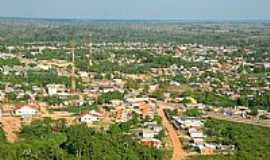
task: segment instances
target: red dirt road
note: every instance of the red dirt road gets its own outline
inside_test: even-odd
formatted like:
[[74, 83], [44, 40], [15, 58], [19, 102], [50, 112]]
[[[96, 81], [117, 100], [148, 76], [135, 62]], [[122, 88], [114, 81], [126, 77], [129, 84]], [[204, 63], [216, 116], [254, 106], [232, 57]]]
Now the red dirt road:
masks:
[[168, 133], [173, 146], [173, 155], [172, 160], [184, 160], [185, 158], [186, 153], [185, 152], [183, 149], [183, 147], [177, 135], [177, 133], [172, 125], [168, 120], [163, 110], [163, 105], [159, 105], [158, 114], [161, 116], [162, 120], [162, 124], [166, 129]]

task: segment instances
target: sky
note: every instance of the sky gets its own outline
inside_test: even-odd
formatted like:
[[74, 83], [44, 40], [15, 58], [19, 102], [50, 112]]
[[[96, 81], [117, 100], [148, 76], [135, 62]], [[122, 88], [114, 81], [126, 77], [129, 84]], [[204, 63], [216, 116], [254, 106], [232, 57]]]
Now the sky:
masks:
[[17, 17], [40, 18], [70, 18], [93, 19], [182, 19], [191, 20], [195, 19], [204, 20], [245, 20], [249, 19], [256, 20], [270, 20], [270, 0], [0, 0], [0, 17]]

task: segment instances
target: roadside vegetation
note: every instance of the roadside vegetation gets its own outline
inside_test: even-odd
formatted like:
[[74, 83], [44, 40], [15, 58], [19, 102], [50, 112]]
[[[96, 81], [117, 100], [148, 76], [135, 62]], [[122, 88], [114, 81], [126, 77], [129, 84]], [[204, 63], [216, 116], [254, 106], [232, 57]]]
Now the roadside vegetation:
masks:
[[210, 119], [206, 121], [205, 126], [208, 129], [204, 130], [208, 137], [208, 140], [214, 143], [231, 144], [235, 145], [235, 153], [232, 155], [227, 155], [207, 156], [203, 156], [195, 157], [192, 159], [199, 160], [256, 160], [264, 160], [269, 159], [270, 155], [269, 149], [270, 145], [270, 128], [265, 128], [257, 126], [235, 123], [224, 121]]

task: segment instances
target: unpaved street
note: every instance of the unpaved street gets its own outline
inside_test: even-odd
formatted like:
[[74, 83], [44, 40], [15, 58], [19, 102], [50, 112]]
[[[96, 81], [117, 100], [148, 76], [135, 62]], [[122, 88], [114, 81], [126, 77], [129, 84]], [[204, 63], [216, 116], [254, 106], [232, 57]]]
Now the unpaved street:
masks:
[[170, 139], [172, 143], [173, 149], [173, 155], [172, 160], [184, 160], [185, 158], [186, 153], [185, 152], [183, 149], [183, 147], [177, 135], [177, 133], [176, 131], [165, 115], [164, 110], [163, 112], [164, 107], [161, 103], [159, 106], [158, 113], [162, 118], [162, 124], [166, 129], [169, 135]]

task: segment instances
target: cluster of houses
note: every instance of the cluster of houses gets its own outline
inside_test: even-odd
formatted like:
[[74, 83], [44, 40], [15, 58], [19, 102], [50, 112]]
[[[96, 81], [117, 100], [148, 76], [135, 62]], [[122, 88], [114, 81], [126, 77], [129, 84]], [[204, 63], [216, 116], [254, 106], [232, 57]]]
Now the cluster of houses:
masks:
[[[39, 118], [42, 114], [42, 110], [40, 105], [36, 103], [30, 103], [28, 104], [19, 104], [11, 108], [4, 110], [5, 116], [13, 116], [22, 118], [24, 120], [30, 120], [33, 118]], [[85, 123], [90, 125], [101, 120], [103, 117], [104, 119], [104, 113], [95, 111], [96, 110], [91, 110], [91, 111], [84, 113], [79, 114], [76, 119], [78, 123]], [[0, 111], [2, 116], [2, 108]]]
[[223, 116], [228, 118], [231, 117], [241, 117], [243, 119], [254, 119], [262, 117], [262, 116], [266, 118], [266, 119], [270, 119], [270, 113], [266, 110], [258, 109], [256, 115], [252, 115], [252, 111], [248, 107], [242, 106], [236, 106], [233, 108], [227, 108], [216, 110], [217, 112], [221, 112], [218, 110], [221, 110], [223, 114]]
[[132, 114], [134, 113], [138, 114], [140, 119], [150, 118], [151, 120], [154, 116], [156, 111], [156, 105], [152, 102], [151, 98], [138, 98], [134, 97], [136, 98], [126, 98], [123, 100], [115, 99], [109, 100], [111, 101], [107, 104], [103, 104], [103, 107], [108, 108], [109, 108], [114, 122], [126, 122], [132, 118]]
[[234, 146], [232, 145], [228, 145], [216, 144], [207, 142], [206, 137], [207, 139], [207, 135], [204, 134], [204, 129], [205, 129], [203, 120], [191, 117], [183, 117], [173, 116], [171, 120], [172, 123], [177, 130], [183, 134], [187, 135], [185, 136], [181, 136], [186, 139], [188, 148], [195, 148], [200, 154], [205, 155], [210, 155], [214, 154], [218, 152], [230, 152], [234, 150]]
[[[240, 49], [236, 47], [226, 47], [222, 46], [218, 47], [200, 45], [196, 44], [184, 44], [180, 45], [166, 44], [129, 43], [103, 43], [91, 44], [93, 50], [98, 50], [101, 48], [105, 49], [124, 50], [134, 49], [135, 50], [150, 50], [155, 53], [159, 54], [165, 54], [165, 51], [175, 51], [175, 57], [180, 57], [188, 62], [192, 62], [203, 65], [201, 67], [196, 65], [189, 67], [182, 65], [178, 66], [176, 65], [172, 65], [165, 68], [151, 68], [151, 76], [162, 76], [167, 75], [172, 76], [182, 74], [186, 79], [191, 77], [198, 80], [198, 82], [191, 82], [188, 84], [214, 91], [218, 94], [229, 96], [232, 98], [237, 98], [243, 90], [247, 90], [252, 91], [249, 96], [251, 97], [259, 92], [263, 93], [269, 89], [270, 83], [266, 83], [261, 86], [256, 86], [258, 79], [253, 80], [246, 86], [234, 86], [223, 83], [217, 87], [217, 82], [221, 81], [218, 77], [207, 75], [208, 72], [221, 73], [228, 77], [236, 79], [236, 81], [240, 79], [239, 75], [237, 71], [245, 64], [243, 57], [233, 57], [233, 54]], [[2, 66], [3, 73], [9, 74], [13, 69], [18, 74], [23, 74], [28, 70], [47, 70], [53, 68], [57, 70], [58, 75], [65, 76], [71, 76], [71, 73], [66, 68], [72, 64], [64, 60], [58, 60], [54, 59], [50, 60], [39, 60], [38, 62], [15, 55], [6, 53], [1, 54], [1, 58], [5, 59], [17, 57], [25, 64], [37, 64], [33, 68], [28, 65], [22, 66], [15, 66], [11, 67], [7, 66]], [[119, 90], [123, 93], [123, 85], [124, 83], [122, 79], [112, 78], [115, 80], [112, 86], [112, 82], [106, 82], [90, 81], [95, 78], [96, 73], [92, 72], [78, 71], [76, 76], [77, 76], [85, 82], [90, 82], [94, 84], [91, 88], [83, 90], [85, 94], [89, 94], [89, 91], [100, 90], [104, 92], [115, 90]], [[30, 44], [23, 46], [8, 46], [9, 50], [16, 50], [16, 48], [33, 51], [33, 54], [41, 54], [44, 49], [57, 50], [60, 48], [64, 50], [68, 50], [64, 44], [62, 47], [60, 43], [58, 47], [54, 46], [49, 46], [37, 44]], [[47, 89], [49, 95], [56, 95], [63, 96], [68, 95], [67, 90], [60, 84], [48, 84]], [[117, 73], [122, 77], [138, 79], [146, 79], [140, 75], [130, 75], [122, 73]], [[259, 65], [269, 69], [269, 63], [265, 62], [266, 63], [254, 64], [252, 65]], [[181, 83], [172, 80], [170, 84], [180, 87]], [[252, 55], [253, 54], [252, 50], [245, 49], [246, 54]], [[108, 60], [119, 62], [119, 64], [121, 60], [114, 59], [112, 55]], [[149, 90], [158, 88], [158, 85], [151, 85]], [[0, 99], [4, 99], [5, 95], [0, 93]], [[17, 90], [21, 95], [26, 94]], [[126, 61], [131, 61], [134, 59], [131, 58]], [[162, 53], [157, 52], [158, 50], [162, 50]], [[252, 79], [257, 77], [248, 77]], [[30, 92], [31, 95], [36, 94]]]
[[[81, 107], [85, 105], [89, 106], [94, 103], [101, 94], [117, 91], [124, 94], [124, 99], [113, 99], [103, 104], [98, 104], [102, 107], [108, 109], [112, 122], [120, 123], [129, 121], [134, 113], [138, 114], [141, 119], [153, 119], [156, 113], [156, 106], [152, 99], [148, 97], [150, 94], [160, 89], [160, 84], [153, 79], [160, 76], [161, 80], [165, 77], [172, 77], [180, 75], [189, 80], [188, 85], [192, 87], [196, 87], [235, 99], [239, 98], [242, 91], [250, 91], [248, 96], [252, 98], [255, 93], [259, 94], [270, 90], [270, 85], [269, 80], [262, 81], [257, 77], [247, 76], [248, 85], [244, 86], [233, 84], [228, 84], [216, 75], [222, 75], [236, 81], [241, 81], [238, 70], [242, 67], [246, 65], [254, 67], [258, 65], [269, 69], [269, 63], [257, 63], [247, 64], [242, 56], [234, 57], [234, 53], [240, 49], [236, 47], [213, 47], [195, 44], [185, 44], [179, 45], [171, 44], [123, 43], [100, 43], [90, 44], [92, 51], [109, 50], [121, 51], [140, 50], [144, 51], [147, 50], [158, 55], [171, 55], [175, 58], [181, 58], [192, 65], [183, 64], [179, 65], [174, 64], [166, 67], [154, 67], [150, 69], [149, 74], [131, 74], [115, 71], [111, 73], [110, 78], [106, 79], [106, 73], [87, 72], [76, 69], [75, 73], [75, 77], [81, 81], [83, 87], [74, 91], [69, 88], [63, 83], [51, 83], [44, 86], [35, 86], [24, 82], [21, 84], [15, 84], [9, 83], [1, 84], [0, 95], [0, 102], [8, 103], [7, 96], [14, 92], [17, 99], [28, 97], [24, 105], [18, 105], [9, 110], [0, 110], [4, 114], [7, 112], [14, 116], [18, 116], [24, 118], [39, 117], [42, 113], [40, 105], [32, 102], [37, 102], [39, 97], [56, 97], [62, 100], [59, 103], [51, 104], [44, 102], [47, 109], [59, 109], [71, 107]], [[52, 69], [57, 72], [57, 76], [63, 76], [74, 78], [70, 70], [71, 63], [66, 60], [59, 59], [41, 60], [31, 59], [19, 54], [10, 54], [17, 49], [30, 51], [33, 56], [40, 54], [46, 49], [52, 50], [52, 51], [61, 49], [66, 51], [70, 49], [64, 45], [52, 46], [30, 44], [23, 46], [11, 46], [7, 47], [10, 53], [0, 53], [0, 59], [4, 60], [14, 58], [18, 58], [23, 65], [7, 66], [9, 65], [0, 66], [1, 73], [5, 76], [10, 74], [26, 76], [28, 70], [35, 71], [48, 71]], [[198, 148], [202, 154], [211, 154], [221, 146], [205, 142], [206, 137], [203, 132], [203, 121], [197, 119], [173, 117], [172, 122], [177, 129], [185, 131], [189, 138], [190, 145]], [[143, 126], [140, 136], [141, 143], [158, 148], [162, 147], [162, 142], [158, 138], [163, 128], [155, 122], [146, 122]], [[191, 102], [185, 107], [196, 107], [204, 111], [215, 110], [214, 107], [202, 104], [198, 104], [194, 98], [190, 97], [183, 99], [174, 97], [171, 93], [165, 91], [163, 95], [165, 102], [171, 102], [180, 103], [185, 100]], [[77, 115], [78, 123], [86, 123], [91, 125], [103, 119], [104, 113], [93, 110]], [[138, 59], [131, 56], [118, 59], [116, 55], [112, 53], [107, 60], [113, 63], [121, 64], [122, 62], [126, 64], [141, 64], [144, 58]], [[229, 108], [222, 111], [225, 116], [239, 115], [246, 119], [250, 111], [247, 107], [241, 106], [234, 110]], [[143, 84], [137, 89], [127, 90], [125, 87], [128, 79], [139, 81]], [[176, 89], [184, 83], [170, 78], [169, 83], [172, 89]], [[254, 53], [250, 50], [245, 50], [246, 54], [252, 55]], [[148, 86], [146, 91], [143, 89], [144, 84]], [[89, 60], [90, 66], [94, 65], [91, 59]], [[258, 82], [265, 82], [258, 86]], [[266, 113], [262, 109], [261, 113]], [[85, 49], [82, 45], [81, 49]], [[103, 78], [96, 78], [100, 76]]]
[[183, 112], [187, 111], [187, 110], [196, 108], [197, 109], [206, 117], [213, 116], [213, 115], [218, 116], [221, 118], [233, 118], [245, 120], [246, 119], [254, 120], [258, 121], [263, 119], [260, 117], [264, 117], [267, 121], [267, 119], [270, 119], [270, 114], [267, 110], [259, 109], [255, 111], [257, 111], [255, 115], [253, 114], [251, 109], [245, 106], [239, 106], [223, 107], [208, 105], [202, 103], [198, 103], [195, 98], [190, 97], [186, 97], [182, 98], [177, 98], [172, 102], [182, 103], [184, 99], [189, 101], [189, 103], [185, 103], [178, 106], [181, 110]]
[[140, 137], [141, 137], [141, 140], [142, 144], [149, 146], [151, 146], [156, 148], [160, 148], [162, 147], [162, 143], [160, 139], [157, 138], [161, 138], [157, 135], [161, 134], [161, 133], [163, 129], [161, 125], [157, 124], [157, 122], [155, 121], [151, 122], [145, 122], [143, 125], [142, 133]]

